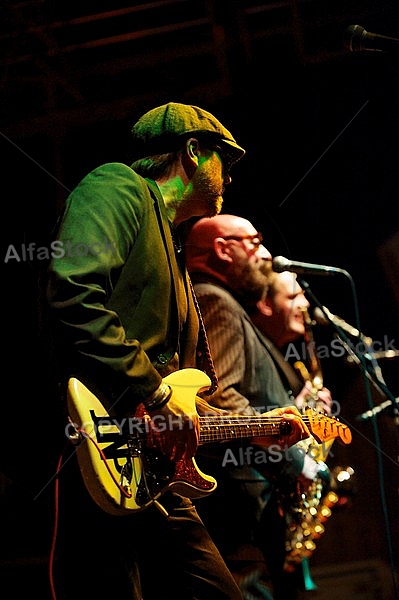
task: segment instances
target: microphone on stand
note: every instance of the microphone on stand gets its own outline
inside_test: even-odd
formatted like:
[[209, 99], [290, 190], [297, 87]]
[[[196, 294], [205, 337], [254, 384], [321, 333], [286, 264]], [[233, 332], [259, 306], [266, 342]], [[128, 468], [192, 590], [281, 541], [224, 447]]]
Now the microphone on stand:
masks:
[[284, 271], [290, 271], [299, 274], [328, 275], [333, 275], [338, 273], [347, 274], [345, 270], [335, 267], [324, 265], [294, 261], [289, 260], [282, 256], [278, 256], [272, 259], [272, 265], [273, 269], [276, 273], [280, 273]]
[[351, 52], [378, 51], [377, 52], [399, 52], [399, 39], [394, 38], [373, 33], [366, 31], [361, 25], [350, 25], [346, 30], [344, 36], [344, 45], [345, 49]]
[[[363, 421], [367, 420], [383, 411], [388, 408], [393, 406], [393, 402], [389, 399], [376, 406], [375, 406], [371, 409], [364, 412], [356, 416], [356, 420], [359, 421]], [[396, 398], [396, 403], [398, 403], [399, 402], [399, 398]]]
[[[313, 312], [314, 319], [317, 324], [324, 325], [331, 323], [339, 327], [347, 333], [361, 340], [367, 349], [372, 346], [373, 340], [361, 334], [358, 329], [349, 324], [341, 318], [333, 314], [324, 306], [322, 308], [316, 307]], [[378, 364], [373, 353], [367, 353], [364, 356], [371, 360], [374, 370], [374, 376], [372, 376], [369, 370], [363, 370], [364, 375], [379, 392], [384, 393], [383, 390], [387, 390], [381, 369]], [[362, 421], [367, 420], [381, 412], [389, 407], [395, 406], [396, 414], [398, 414], [399, 398], [391, 398], [357, 416], [355, 420]], [[348, 361], [354, 362], [360, 366], [361, 361], [357, 353], [343, 340], [342, 342], [348, 353]]]
[[322, 308], [316, 307], [313, 312], [314, 320], [320, 325], [328, 325], [330, 322], [338, 327], [350, 335], [359, 338], [365, 345], [367, 347], [371, 346], [373, 340], [369, 337], [365, 336], [356, 328], [349, 324], [343, 319], [332, 313], [324, 306]]

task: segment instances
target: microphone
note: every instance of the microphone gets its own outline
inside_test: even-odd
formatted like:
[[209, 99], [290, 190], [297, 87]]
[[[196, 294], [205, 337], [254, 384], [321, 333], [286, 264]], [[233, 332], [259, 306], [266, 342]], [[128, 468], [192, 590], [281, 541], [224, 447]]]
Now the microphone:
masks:
[[350, 25], [346, 30], [344, 36], [344, 45], [346, 49], [351, 52], [374, 51], [390, 51], [399, 52], [399, 39], [393, 38], [369, 32], [359, 25]]
[[313, 317], [317, 324], [322, 325], [328, 325], [329, 321], [350, 335], [358, 338], [364, 342], [365, 346], [369, 347], [372, 343], [372, 339], [363, 335], [358, 329], [349, 324], [343, 319], [332, 313], [324, 306], [322, 308], [316, 307], [313, 312]]
[[291, 261], [282, 256], [278, 256], [272, 259], [272, 265], [273, 269], [276, 273], [280, 273], [284, 271], [290, 271], [299, 274], [327, 275], [341, 273], [346, 274], [346, 271], [342, 269], [330, 266], [308, 263], [303, 262]]
[[[363, 421], [367, 420], [393, 405], [393, 403], [391, 400], [387, 400], [382, 403], [381, 404], [376, 406], [369, 410], [356, 416], [356, 420], [359, 421]], [[395, 401], [399, 403], [399, 398], [396, 398]]]

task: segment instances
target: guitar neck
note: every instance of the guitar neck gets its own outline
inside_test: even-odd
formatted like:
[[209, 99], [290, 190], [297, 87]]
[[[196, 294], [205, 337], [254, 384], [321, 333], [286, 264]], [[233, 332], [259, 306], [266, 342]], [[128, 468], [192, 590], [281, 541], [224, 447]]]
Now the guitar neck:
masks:
[[[221, 441], [269, 436], [281, 437], [289, 434], [292, 430], [291, 424], [279, 417], [267, 417], [263, 415], [239, 416], [222, 416], [214, 416], [200, 417], [200, 437], [199, 444]], [[306, 414], [302, 416], [302, 420], [320, 443], [339, 437], [344, 444], [349, 444], [353, 438], [349, 428], [338, 420], [316, 412], [307, 408]]]
[[279, 417], [269, 418], [262, 416], [250, 415], [252, 416], [216, 416], [200, 417], [200, 437], [199, 444], [204, 444], [212, 442], [267, 436], [278, 436], [287, 435], [291, 430], [291, 425]]

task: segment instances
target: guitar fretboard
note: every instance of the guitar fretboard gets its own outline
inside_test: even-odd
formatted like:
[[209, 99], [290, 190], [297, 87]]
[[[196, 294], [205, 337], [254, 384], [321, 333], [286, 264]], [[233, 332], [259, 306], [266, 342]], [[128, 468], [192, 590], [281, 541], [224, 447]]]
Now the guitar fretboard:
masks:
[[269, 418], [255, 415], [253, 416], [218, 416], [200, 417], [200, 439], [199, 443], [203, 444], [215, 441], [220, 441], [236, 439], [269, 436], [279, 436], [286, 435], [290, 432], [291, 428], [290, 424], [280, 418]]
[[[200, 438], [199, 443], [204, 444], [209, 442], [230, 440], [242, 438], [250, 438], [268, 436], [281, 436], [288, 435], [291, 430], [291, 424], [279, 417], [268, 417], [260, 415], [251, 415], [247, 416], [200, 416]], [[302, 419], [307, 425], [311, 431], [320, 441], [327, 441], [336, 437], [339, 437], [343, 443], [347, 444], [351, 443], [352, 435], [348, 426], [335, 419], [310, 410], [307, 410], [305, 415], [302, 415]]]

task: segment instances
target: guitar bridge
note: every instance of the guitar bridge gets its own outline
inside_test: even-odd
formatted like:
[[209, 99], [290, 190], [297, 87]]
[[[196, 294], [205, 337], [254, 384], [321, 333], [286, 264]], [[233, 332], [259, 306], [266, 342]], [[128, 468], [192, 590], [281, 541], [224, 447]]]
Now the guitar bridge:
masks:
[[121, 487], [127, 494], [132, 495], [131, 487], [131, 483], [133, 475], [132, 461], [129, 458], [123, 466], [121, 471], [120, 482]]
[[140, 482], [137, 489], [136, 500], [139, 505], [144, 505], [156, 498], [166, 489], [173, 477], [175, 469], [174, 463], [166, 457], [157, 449], [147, 447], [142, 457], [142, 474]]

